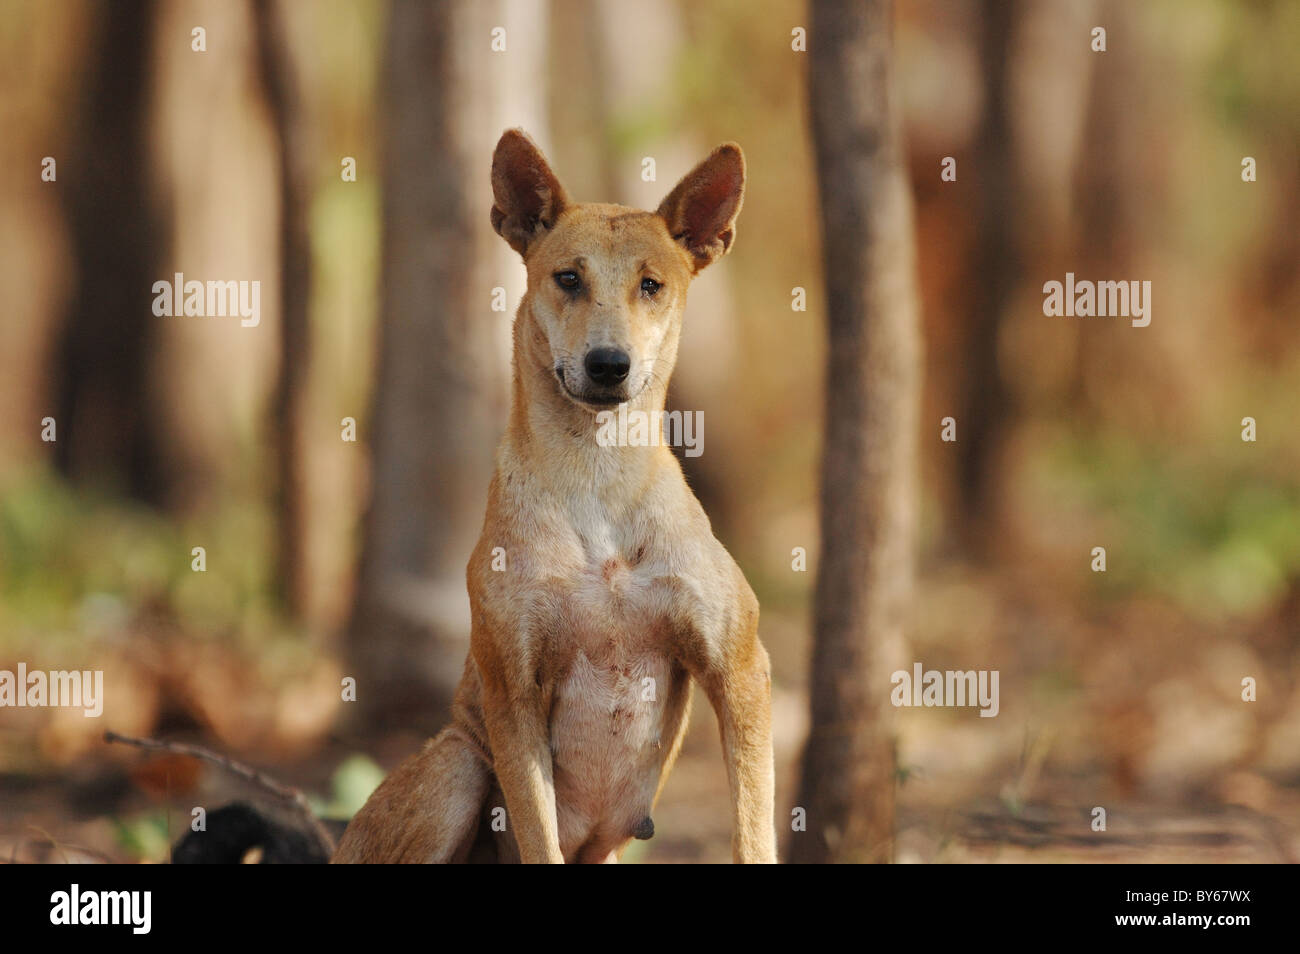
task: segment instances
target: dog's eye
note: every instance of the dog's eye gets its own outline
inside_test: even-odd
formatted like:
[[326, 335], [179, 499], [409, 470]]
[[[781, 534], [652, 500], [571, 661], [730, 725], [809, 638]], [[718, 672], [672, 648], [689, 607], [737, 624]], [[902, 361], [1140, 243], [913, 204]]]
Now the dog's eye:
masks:
[[567, 291], [572, 291], [580, 288], [580, 279], [577, 273], [571, 270], [565, 270], [557, 273], [553, 276], [557, 284], [563, 289]]
[[648, 296], [652, 297], [658, 293], [662, 286], [660, 282], [648, 277], [642, 279], [640, 287], [642, 293]]

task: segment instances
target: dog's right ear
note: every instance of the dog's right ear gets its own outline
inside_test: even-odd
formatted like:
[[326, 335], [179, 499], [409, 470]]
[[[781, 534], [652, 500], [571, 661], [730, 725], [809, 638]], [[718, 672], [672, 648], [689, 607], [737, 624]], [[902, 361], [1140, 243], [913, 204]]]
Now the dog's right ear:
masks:
[[492, 168], [492, 184], [494, 199], [491, 218], [494, 229], [522, 256], [533, 242], [552, 227], [568, 203], [567, 195], [540, 150], [522, 129], [510, 129], [503, 134], [495, 149]]

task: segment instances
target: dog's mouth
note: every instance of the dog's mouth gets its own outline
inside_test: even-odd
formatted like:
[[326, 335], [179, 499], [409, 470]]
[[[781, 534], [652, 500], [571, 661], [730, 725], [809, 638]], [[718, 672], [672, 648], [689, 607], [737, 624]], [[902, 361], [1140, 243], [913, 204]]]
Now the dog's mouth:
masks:
[[625, 388], [595, 389], [580, 393], [572, 389], [569, 384], [562, 366], [556, 365], [554, 372], [562, 392], [572, 401], [582, 406], [594, 409], [610, 409], [634, 399], [637, 395], [627, 393]]

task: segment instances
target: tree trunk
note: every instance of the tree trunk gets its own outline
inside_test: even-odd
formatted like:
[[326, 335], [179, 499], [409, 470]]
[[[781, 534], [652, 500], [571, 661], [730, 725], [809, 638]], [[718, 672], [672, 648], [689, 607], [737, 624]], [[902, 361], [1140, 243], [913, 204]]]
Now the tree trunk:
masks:
[[998, 344], [1001, 319], [1021, 270], [1013, 225], [1019, 219], [1016, 203], [1017, 188], [1011, 135], [1008, 76], [1014, 30], [1019, 18], [1019, 0], [983, 0], [978, 15], [980, 72], [983, 83], [983, 107], [973, 155], [978, 192], [976, 241], [972, 256], [970, 308], [967, 323], [967, 359], [962, 399], [958, 415], [957, 467], [961, 506], [960, 517], [964, 550], [976, 559], [990, 555], [1000, 503], [997, 493], [999, 461], [1008, 410], [1008, 395], [998, 365]]
[[306, 146], [302, 124], [302, 104], [281, 9], [271, 0], [255, 0], [253, 7], [256, 28], [258, 68], [278, 150], [280, 282], [280, 362], [273, 402], [274, 458], [276, 462], [277, 567], [275, 577], [285, 607], [294, 618], [303, 616], [308, 598], [308, 568], [306, 564], [306, 485], [303, 423], [311, 356], [308, 306], [311, 289], [311, 260], [307, 216], [309, 203]]
[[491, 144], [483, 121], [492, 105], [493, 76], [501, 67], [488, 48], [495, 5], [458, 1], [432, 4], [396, 3], [391, 6], [386, 45], [382, 295], [379, 368], [369, 430], [373, 456], [371, 505], [365, 521], [361, 567], [347, 636], [360, 713], [373, 727], [401, 720], [408, 726], [431, 730], [445, 716], [466, 655], [469, 617], [464, 568], [481, 528], [495, 445], [504, 419], [508, 359], [498, 354], [496, 326], [509, 319], [490, 310], [491, 287], [507, 284], [486, 255]]
[[819, 183], [828, 322], [825, 439], [821, 495], [821, 552], [816, 585], [811, 690], [812, 725], [804, 754], [799, 806], [806, 810], [807, 831], [792, 835], [790, 858], [799, 863], [889, 861], [893, 850], [895, 763], [889, 702], [890, 673], [902, 663], [904, 617], [912, 578], [920, 355], [911, 198], [905, 175], [892, 66], [892, 4], [886, 0], [812, 0], [809, 58], [812, 127]]
[[99, 480], [116, 485], [135, 498], [157, 505], [167, 503], [169, 479], [160, 450], [161, 437], [149, 363], [161, 319], [152, 314], [152, 283], [163, 278], [158, 266], [165, 254], [167, 233], [149, 190], [148, 119], [156, 9], [150, 0], [126, 0], [94, 7], [92, 60], [67, 159], [58, 161], [59, 183], [65, 194], [76, 280], [56, 354], [57, 438], [54, 461], [61, 472], [75, 481]]
[[[1092, 70], [1080, 158], [1073, 187], [1073, 208], [1078, 225], [1070, 263], [1078, 278], [1097, 280], [1104, 276], [1129, 274], [1137, 251], [1144, 246], [1141, 224], [1152, 198], [1151, 180], [1161, 174], [1152, 169], [1151, 154], [1143, 131], [1146, 127], [1145, 105], [1149, 101], [1143, 89], [1144, 73], [1135, 63], [1133, 47], [1120, 43], [1104, 54], [1104, 67]], [[1096, 393], [1089, 393], [1088, 382], [1116, 375], [1122, 380], [1126, 364], [1131, 360], [1125, 348], [1116, 345], [1115, 336], [1097, 334], [1088, 322], [1075, 323], [1078, 345], [1070, 383], [1071, 421], [1077, 427], [1094, 427], [1109, 418]], [[1126, 35], [1134, 27], [1130, 8], [1125, 4], [1102, 2], [1096, 19], [1107, 25], [1110, 37]], [[1146, 371], [1138, 370], [1148, 388], [1154, 383]]]

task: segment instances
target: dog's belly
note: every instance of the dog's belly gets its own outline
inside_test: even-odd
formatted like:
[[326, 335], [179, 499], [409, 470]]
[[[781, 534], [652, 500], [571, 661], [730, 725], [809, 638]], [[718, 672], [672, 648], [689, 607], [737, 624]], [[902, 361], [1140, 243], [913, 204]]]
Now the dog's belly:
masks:
[[578, 624], [568, 632], [568, 665], [556, 684], [550, 724], [560, 846], [567, 860], [596, 861], [621, 848], [649, 818], [665, 758], [677, 725], [667, 726], [667, 702], [676, 692], [671, 680], [687, 678], [668, 656], [663, 620], [658, 617], [656, 588], [625, 567], [606, 564], [577, 586], [569, 601], [569, 618]]
[[665, 708], [662, 700], [668, 691], [671, 668], [669, 659], [647, 652], [607, 662], [594, 662], [584, 651], [577, 652], [566, 676], [557, 686], [550, 727], [560, 844], [566, 860], [593, 860], [621, 847], [650, 815], [665, 750], [672, 740], [663, 738]]

